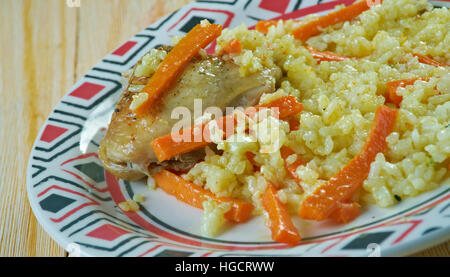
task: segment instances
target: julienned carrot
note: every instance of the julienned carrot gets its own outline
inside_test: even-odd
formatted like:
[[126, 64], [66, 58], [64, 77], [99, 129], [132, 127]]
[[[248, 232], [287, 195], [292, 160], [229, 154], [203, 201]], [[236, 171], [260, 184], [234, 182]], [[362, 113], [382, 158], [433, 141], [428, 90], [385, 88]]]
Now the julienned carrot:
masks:
[[346, 223], [350, 222], [359, 216], [360, 211], [359, 213], [360, 206], [358, 203], [354, 202], [348, 203], [344, 203], [338, 202], [337, 208], [330, 216], [331, 219], [338, 223]]
[[[211, 137], [210, 130], [207, 128], [209, 122], [184, 129], [180, 132], [174, 133], [159, 137], [153, 140], [151, 144], [156, 156], [160, 162], [167, 160], [175, 156], [189, 152], [206, 146], [211, 143]], [[224, 136], [231, 135], [234, 131], [234, 126], [226, 128], [224, 126], [234, 125], [236, 121], [233, 113], [224, 117], [215, 120], [220, 131], [225, 131]]]
[[246, 153], [246, 157], [252, 165], [255, 172], [256, 171], [260, 171], [260, 167], [259, 167], [254, 159], [255, 155], [254, 153], [247, 151]]
[[255, 26], [255, 29], [260, 32], [266, 34], [267, 34], [268, 30], [271, 26], [273, 26], [277, 25], [279, 20], [261, 20], [260, 22], [259, 20]]
[[226, 45], [223, 50], [223, 53], [228, 54], [236, 54], [241, 52], [242, 50], [242, 46], [238, 39], [231, 39]]
[[285, 162], [285, 168], [289, 175], [298, 182], [300, 182], [301, 181], [296, 172], [296, 170], [300, 165], [304, 165], [305, 164], [301, 159], [301, 158], [297, 156], [297, 158], [294, 162], [290, 164], [287, 162], [287, 158], [295, 153], [290, 147], [284, 146], [280, 149], [281, 156]]
[[229, 220], [235, 222], [244, 222], [248, 220], [254, 207], [251, 203], [227, 197], [217, 197], [212, 192], [186, 180], [179, 176], [167, 170], [162, 170], [153, 176], [153, 177], [158, 187], [159, 187], [167, 193], [174, 196], [179, 200], [194, 207], [202, 209], [202, 203], [207, 200], [213, 200], [220, 204], [225, 203], [231, 203], [231, 208], [224, 216]]
[[320, 61], [342, 61], [346, 59], [349, 59], [350, 57], [345, 56], [333, 53], [333, 52], [326, 51], [322, 52], [315, 48], [311, 46], [306, 46], [307, 50], [312, 54], [313, 58], [317, 59]]
[[366, 0], [361, 1], [353, 4], [345, 8], [328, 14], [310, 22], [304, 24], [300, 26], [296, 29], [292, 31], [292, 35], [296, 38], [300, 40], [305, 41], [311, 37], [317, 35], [321, 33], [321, 28], [323, 28], [334, 25], [338, 23], [350, 20], [354, 18], [370, 8]]
[[[199, 148], [206, 146], [211, 143], [211, 135], [208, 126], [209, 122], [203, 124], [188, 128], [176, 133], [169, 134], [155, 139], [150, 143], [159, 161], [167, 160], [175, 156], [186, 153]], [[286, 96], [275, 100], [267, 104], [249, 108], [243, 111], [250, 117], [253, 117], [259, 109], [268, 108], [276, 110], [278, 109], [278, 118], [283, 119], [299, 113], [302, 111], [302, 104], [296, 101], [295, 96]], [[224, 132], [224, 136], [225, 138], [234, 133], [234, 129], [236, 122], [236, 118], [234, 114], [231, 114], [216, 120], [218, 129]]]
[[387, 99], [391, 102], [399, 106], [402, 100], [402, 96], [398, 95], [396, 92], [399, 87], [403, 87], [403, 88], [410, 85], [414, 85], [414, 83], [418, 80], [429, 81], [430, 78], [413, 78], [411, 79], [399, 80], [388, 82], [386, 84], [387, 91], [385, 97]]
[[269, 184], [266, 189], [262, 196], [261, 202], [264, 209], [267, 213], [269, 217], [269, 221], [267, 223], [271, 231], [271, 235], [273, 240], [281, 243], [286, 243], [292, 245], [296, 245], [302, 239], [294, 225], [290, 216], [284, 204], [280, 202], [277, 196], [277, 190], [273, 185]]
[[138, 114], [143, 114], [150, 106], [167, 88], [170, 84], [178, 75], [189, 61], [197, 55], [200, 50], [205, 47], [220, 35], [222, 30], [222, 26], [218, 24], [201, 23], [197, 25], [182, 38], [167, 55], [157, 70], [152, 76], [142, 91], [143, 93], [147, 93], [148, 96], [146, 101], [136, 107], [134, 111]]
[[300, 122], [297, 118], [293, 117], [289, 119], [288, 122], [290, 129], [290, 131], [295, 131], [299, 129], [300, 127]]
[[[283, 96], [269, 103], [256, 106], [257, 109], [266, 108], [278, 108], [278, 118], [280, 119], [284, 119], [289, 117], [300, 113], [303, 109], [303, 108], [302, 104], [298, 102], [294, 96]], [[251, 111], [255, 109], [253, 109], [248, 110]]]
[[[343, 204], [339, 202], [337, 208], [330, 216], [333, 220], [339, 223], [346, 223], [351, 221], [359, 215], [359, 205], [355, 202]], [[293, 163], [289, 164], [286, 162], [287, 158], [295, 153], [290, 147], [284, 146], [280, 149], [281, 156], [285, 162], [285, 168], [289, 175], [294, 179], [300, 184], [301, 179], [297, 176], [296, 169], [301, 165], [305, 165], [305, 163], [299, 156]]]
[[393, 130], [397, 115], [397, 110], [391, 109], [382, 105], [376, 111], [374, 123], [370, 133], [368, 139], [359, 154], [351, 160], [348, 164], [329, 180], [325, 184], [321, 185], [311, 194], [303, 200], [299, 213], [301, 218], [322, 221], [331, 215], [337, 208], [337, 202], [343, 203], [349, 200], [358, 188], [360, 188], [370, 172], [370, 164], [374, 161], [377, 153], [386, 151], [386, 138]]
[[413, 53], [412, 55], [416, 57], [417, 57], [419, 62], [422, 63], [430, 65], [437, 67], [447, 67], [448, 65], [441, 63], [430, 58], [426, 56], [419, 54]]

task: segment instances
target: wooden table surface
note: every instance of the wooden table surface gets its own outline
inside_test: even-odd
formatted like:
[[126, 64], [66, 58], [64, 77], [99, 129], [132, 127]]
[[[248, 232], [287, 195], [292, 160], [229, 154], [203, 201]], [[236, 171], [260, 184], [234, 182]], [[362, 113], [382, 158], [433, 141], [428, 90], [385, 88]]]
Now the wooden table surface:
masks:
[[[52, 109], [69, 88], [86, 72], [103, 57], [129, 38], [161, 17], [192, 1], [190, 0], [80, 0], [80, 7], [68, 7], [66, 0], [47, 0], [43, 1], [23, 0], [1, 0], [0, 7], [0, 156], [0, 256], [67, 256], [65, 250], [53, 241], [39, 224], [33, 214], [27, 198], [26, 181], [26, 170], [29, 154], [36, 136]], [[419, 253], [413, 256], [449, 256], [450, 241]]]

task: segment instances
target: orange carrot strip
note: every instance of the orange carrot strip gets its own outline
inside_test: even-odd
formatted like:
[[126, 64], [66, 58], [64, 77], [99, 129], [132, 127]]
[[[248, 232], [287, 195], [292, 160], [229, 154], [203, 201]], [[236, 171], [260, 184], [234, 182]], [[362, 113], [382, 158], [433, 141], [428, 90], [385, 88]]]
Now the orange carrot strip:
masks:
[[297, 114], [301, 112], [303, 108], [302, 104], [298, 102], [294, 96], [290, 95], [291, 96], [287, 96], [281, 97], [267, 104], [259, 105], [255, 107], [258, 108], [278, 108], [279, 112], [278, 116], [280, 119], [284, 119]]
[[300, 26], [296, 29], [292, 31], [292, 35], [296, 38], [300, 40], [305, 41], [311, 37], [315, 36], [321, 33], [321, 28], [323, 28], [334, 25], [338, 23], [350, 20], [356, 17], [366, 10], [370, 9], [370, 7], [365, 0], [361, 1], [353, 4], [343, 9], [338, 11], [332, 12], [313, 21], [304, 24]]
[[136, 114], [143, 114], [150, 106], [166, 89], [182, 70], [187, 63], [198, 54], [199, 50], [205, 47], [220, 35], [222, 30], [222, 26], [218, 24], [198, 24], [181, 39], [167, 55], [157, 70], [152, 76], [142, 91], [143, 93], [147, 93], [148, 97], [146, 101], [135, 109]]
[[212, 192], [184, 179], [181, 177], [167, 170], [162, 170], [153, 176], [153, 177], [157, 185], [164, 191], [169, 194], [174, 196], [179, 200], [187, 204], [200, 209], [203, 209], [202, 203], [207, 200], [213, 200], [220, 204], [225, 203], [231, 203], [231, 208], [224, 216], [229, 220], [235, 222], [244, 222], [248, 220], [254, 207], [251, 203], [227, 197], [217, 197]]
[[344, 203], [338, 202], [337, 207], [337, 208], [330, 216], [331, 219], [338, 223], [346, 223], [350, 222], [360, 215], [360, 206], [359, 204], [355, 202], [349, 203]]
[[[183, 154], [202, 147], [206, 146], [211, 143], [209, 128], [207, 128], [207, 123], [188, 128], [181, 131], [181, 132], [169, 134], [155, 139], [150, 143], [159, 161], [167, 160], [177, 155]], [[286, 96], [275, 100], [267, 104], [249, 108], [243, 112], [252, 118], [257, 110], [263, 108], [278, 108], [278, 118], [283, 119], [301, 112], [303, 108], [302, 103], [297, 102], [294, 96]], [[228, 126], [229, 122], [236, 123], [235, 117], [234, 113], [216, 120], [218, 128], [225, 132], [225, 138], [234, 133], [234, 126]], [[196, 137], [195, 132], [200, 132], [200, 137]], [[173, 140], [180, 137], [180, 141]]]
[[341, 55], [328, 51], [326, 51], [322, 52], [311, 46], [306, 46], [307, 50], [312, 54], [313, 58], [317, 59], [320, 61], [342, 61], [346, 59], [351, 58], [346, 56]]
[[[157, 138], [152, 141], [151, 144], [156, 156], [160, 162], [167, 160], [175, 156], [189, 152], [206, 146], [211, 144], [210, 133], [207, 127], [208, 122], [202, 124], [187, 128], [177, 133], [173, 133], [163, 136]], [[216, 120], [218, 128], [222, 131], [225, 131], [225, 138], [234, 131], [234, 127], [226, 129], [224, 126], [228, 126], [229, 123], [235, 124], [235, 119], [234, 114], [231, 114]], [[195, 134], [199, 132], [199, 136]], [[180, 139], [174, 139], [178, 137]]]
[[397, 110], [391, 109], [382, 105], [376, 111], [375, 119], [370, 133], [368, 139], [359, 154], [352, 159], [348, 164], [324, 184], [320, 186], [310, 195], [303, 200], [299, 213], [300, 217], [305, 219], [318, 220], [318, 221], [326, 219], [330, 214], [336, 210], [338, 202], [344, 202], [351, 198], [357, 189], [360, 188], [363, 182], [368, 176], [370, 169], [370, 165], [374, 160], [377, 153], [386, 151], [386, 138], [393, 130], [397, 115]]
[[250, 163], [252, 164], [254, 171], [260, 171], [260, 167], [257, 164], [254, 159], [255, 155], [254, 153], [247, 151], [246, 154], [246, 156]]
[[288, 121], [290, 129], [290, 131], [294, 131], [299, 129], [300, 127], [300, 122], [297, 118], [293, 117], [288, 120]]
[[301, 159], [300, 157], [297, 157], [296, 162], [295, 160], [292, 164], [288, 164], [286, 161], [287, 158], [295, 153], [290, 147], [284, 146], [280, 149], [281, 156], [285, 162], [285, 168], [289, 175], [298, 182], [302, 181], [301, 180], [298, 176], [296, 172], [296, 170], [300, 165], [304, 165], [305, 164]]
[[396, 92], [399, 87], [403, 87], [403, 88], [410, 85], [414, 85], [414, 83], [418, 80], [429, 81], [430, 78], [413, 78], [411, 79], [399, 80], [388, 82], [386, 83], [387, 91], [385, 97], [385, 98], [389, 100], [389, 102], [396, 104], [399, 107], [402, 100], [402, 96], [398, 95]]
[[224, 48], [223, 51], [223, 53], [228, 54], [236, 54], [241, 52], [242, 50], [242, 46], [240, 42], [236, 39], [231, 39]]
[[269, 219], [268, 223], [267, 221], [268, 226], [271, 230], [271, 235], [273, 240], [282, 243], [286, 243], [292, 245], [296, 245], [301, 239], [300, 235], [295, 227], [289, 214], [284, 204], [280, 202], [277, 196], [277, 191], [275, 187], [271, 184], [269, 184], [266, 189], [262, 196], [261, 202], [264, 209], [268, 213]]
[[258, 21], [255, 27], [256, 30], [262, 33], [267, 34], [268, 30], [270, 27], [278, 24], [278, 20], [260, 20], [262, 21]]
[[412, 53], [413, 56], [417, 57], [419, 62], [422, 63], [430, 65], [437, 67], [447, 67], [448, 65], [441, 63], [430, 58], [426, 56], [420, 54]]

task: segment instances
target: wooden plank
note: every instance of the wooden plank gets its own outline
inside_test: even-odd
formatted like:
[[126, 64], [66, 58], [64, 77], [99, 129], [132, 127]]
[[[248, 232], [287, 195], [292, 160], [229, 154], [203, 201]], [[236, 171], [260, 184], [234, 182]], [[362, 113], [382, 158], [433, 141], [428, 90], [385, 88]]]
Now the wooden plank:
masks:
[[[21, 1], [10, 0], [1, 2], [0, 11], [0, 40], [7, 43], [0, 43], [0, 100], [2, 104], [0, 108], [0, 148], [0, 232], [0, 256], [66, 256], [65, 251], [52, 240], [39, 224], [32, 213], [27, 197], [26, 185], [26, 169], [31, 148], [38, 132], [53, 107], [82, 74], [124, 41], [162, 16], [176, 10], [190, 1], [184, 0], [178, 1], [111, 1], [107, 0], [91, 1], [81, 0], [81, 8], [71, 8], [66, 5], [66, 1], [57, 0], [39, 1], [25, 0]], [[149, 16], [137, 16], [145, 13]]]
[[2, 1], [0, 11], [0, 74], [0, 112], [1, 116], [0, 125], [0, 201], [0, 256], [65, 256], [65, 250], [57, 245], [40, 226], [32, 213], [27, 197], [26, 182], [26, 169], [30, 151], [37, 134], [48, 115], [60, 98], [74, 82], [75, 30], [76, 11], [67, 8], [64, 1], [55, 0], [41, 1], [11, 1]]

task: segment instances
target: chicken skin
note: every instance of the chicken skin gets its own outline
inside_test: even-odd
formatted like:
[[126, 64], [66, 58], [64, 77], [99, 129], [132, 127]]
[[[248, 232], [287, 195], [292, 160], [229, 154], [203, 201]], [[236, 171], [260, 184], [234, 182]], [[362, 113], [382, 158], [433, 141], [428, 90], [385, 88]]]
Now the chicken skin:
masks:
[[[181, 171], [189, 168], [204, 157], [204, 149], [198, 150], [178, 156], [169, 161], [159, 163], [150, 144], [153, 139], [171, 133], [173, 126], [180, 121], [179, 117], [171, 116], [175, 108], [183, 107], [189, 111], [191, 116], [190, 125], [194, 124], [196, 114], [202, 115], [204, 110], [209, 107], [217, 107], [224, 112], [226, 107], [245, 107], [257, 104], [261, 95], [265, 93], [270, 93], [274, 91], [274, 77], [276, 73], [270, 70], [255, 73], [244, 77], [240, 76], [239, 67], [230, 59], [201, 53], [186, 66], [168, 90], [155, 102], [150, 110], [144, 114], [140, 115], [135, 114], [129, 107], [133, 100], [132, 96], [140, 92], [130, 88], [146, 84], [150, 77], [139, 77], [135, 75], [136, 67], [128, 77], [128, 83], [115, 108], [106, 134], [100, 144], [99, 157], [106, 170], [120, 178], [132, 181], [137, 180], [149, 174], [156, 167], [168, 167], [175, 170]], [[201, 101], [202, 111], [194, 111], [194, 100]], [[164, 47], [167, 52], [170, 48]]]

